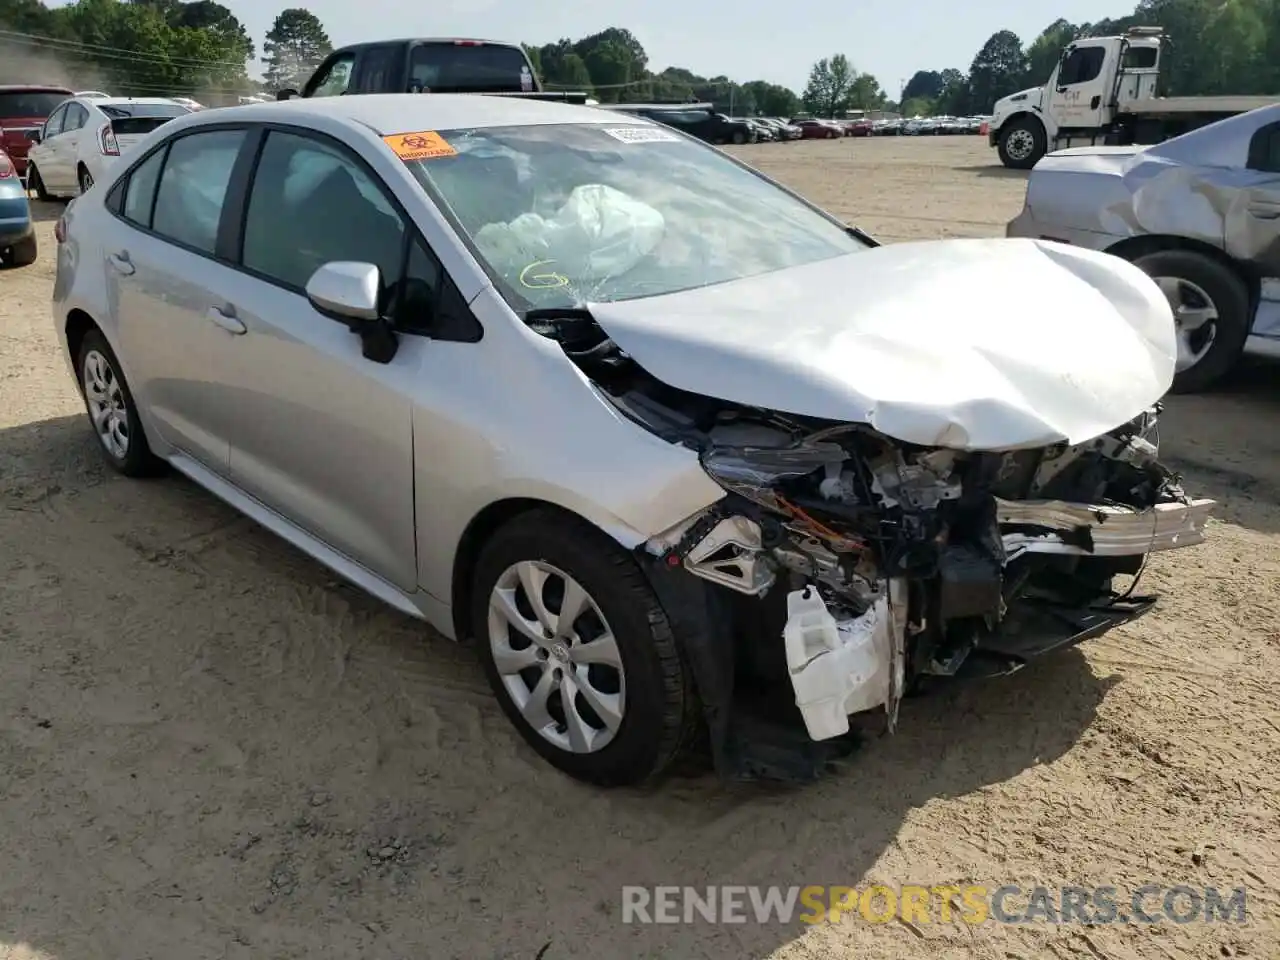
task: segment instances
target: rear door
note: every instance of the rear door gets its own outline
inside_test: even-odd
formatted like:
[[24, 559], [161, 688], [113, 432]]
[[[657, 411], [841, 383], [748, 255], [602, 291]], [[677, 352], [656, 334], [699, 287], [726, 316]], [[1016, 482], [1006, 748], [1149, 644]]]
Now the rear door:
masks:
[[85, 135], [89, 112], [83, 104], [73, 101], [66, 105], [63, 123], [58, 133], [49, 142], [51, 150], [51, 162], [41, 172], [47, 186], [53, 188], [56, 182], [56, 192], [66, 195], [78, 193], [78, 159], [81, 140]]
[[162, 438], [214, 473], [226, 476], [229, 456], [228, 438], [243, 401], [229, 384], [239, 356], [235, 349], [243, 326], [238, 326], [227, 293], [239, 275], [227, 264], [219, 246], [224, 200], [248, 133], [241, 127], [199, 129], [168, 141], [131, 170], [118, 197], [114, 186], [109, 200], [116, 217], [103, 241], [113, 309], [131, 386], [149, 408]]

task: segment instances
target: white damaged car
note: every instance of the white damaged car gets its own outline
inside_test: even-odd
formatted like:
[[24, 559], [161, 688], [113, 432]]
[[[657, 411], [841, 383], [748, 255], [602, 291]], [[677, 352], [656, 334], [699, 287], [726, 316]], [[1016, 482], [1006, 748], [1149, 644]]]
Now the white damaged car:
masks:
[[[1030, 240], [962, 240], [882, 246], [729, 157], [665, 127], [602, 110], [496, 97], [395, 95], [308, 99], [192, 114], [164, 124], [60, 220], [53, 319], [103, 455], [126, 476], [172, 466], [364, 589], [452, 637], [475, 639], [498, 701], [529, 743], [556, 767], [596, 784], [651, 778], [701, 740], [724, 777], [808, 778], [848, 744], [851, 714], [894, 726], [900, 699], [925, 677], [999, 674], [1132, 619], [1154, 602], [1113, 585], [1156, 551], [1199, 543], [1213, 501], [1190, 498], [1157, 458], [1156, 414], [1173, 377], [1176, 348], [1170, 304], [1142, 270], [1111, 256]], [[761, 693], [783, 692], [787, 715], [759, 709]], [[991, 303], [995, 285], [1027, 292]]]

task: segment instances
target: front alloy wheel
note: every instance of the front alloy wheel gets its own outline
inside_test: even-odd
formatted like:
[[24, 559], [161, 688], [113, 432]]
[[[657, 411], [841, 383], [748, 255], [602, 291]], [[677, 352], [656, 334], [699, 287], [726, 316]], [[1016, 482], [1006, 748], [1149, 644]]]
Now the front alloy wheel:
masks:
[[671, 766], [693, 739], [699, 719], [696, 697], [668, 617], [638, 561], [599, 529], [570, 514], [548, 507], [522, 513], [497, 530], [484, 546], [474, 568], [466, 628], [477, 641], [487, 678], [502, 708], [527, 743], [547, 761], [573, 777], [602, 786], [631, 784], [649, 779]]
[[491, 590], [488, 630], [491, 653], [505, 689], [533, 731], [557, 748], [575, 753], [592, 753], [603, 749], [615, 736], [623, 720], [626, 704], [625, 673], [614, 635], [594, 600], [573, 577], [543, 561], [525, 560], [509, 566]]

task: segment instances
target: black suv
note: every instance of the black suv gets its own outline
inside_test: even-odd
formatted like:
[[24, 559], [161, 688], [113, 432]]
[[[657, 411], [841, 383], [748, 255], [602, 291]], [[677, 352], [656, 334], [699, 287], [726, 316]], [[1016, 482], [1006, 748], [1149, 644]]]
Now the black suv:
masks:
[[756, 128], [747, 122], [732, 119], [705, 109], [683, 109], [677, 106], [663, 107], [645, 107], [629, 108], [625, 103], [615, 108], [621, 111], [636, 114], [680, 130], [709, 143], [717, 144], [754, 142], [757, 138]]
[[497, 94], [584, 104], [587, 93], [545, 93], [525, 50], [518, 44], [472, 39], [442, 38], [410, 38], [349, 45], [331, 53], [316, 70], [300, 92], [290, 89], [278, 91], [276, 99], [382, 93], [470, 93]]

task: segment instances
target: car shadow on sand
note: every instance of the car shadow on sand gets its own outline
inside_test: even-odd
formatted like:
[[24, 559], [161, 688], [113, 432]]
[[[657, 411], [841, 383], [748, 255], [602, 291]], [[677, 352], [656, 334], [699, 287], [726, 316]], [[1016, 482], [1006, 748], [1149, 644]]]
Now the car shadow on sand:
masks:
[[50, 222], [55, 221], [66, 211], [67, 201], [54, 199], [46, 201], [42, 201], [35, 198], [34, 194], [30, 194], [30, 206], [32, 221], [37, 222]]
[[972, 173], [981, 178], [1016, 179], [1026, 180], [1029, 176], [1029, 171], [1007, 168], [997, 164], [959, 166], [955, 168], [958, 172]]
[[1262, 360], [1245, 361], [1217, 389], [1201, 394], [1168, 396], [1165, 401], [1166, 410], [1160, 421], [1161, 457], [1168, 466], [1184, 474], [1184, 486], [1192, 496], [1208, 496], [1220, 502], [1215, 518], [1266, 533], [1280, 533], [1280, 397], [1279, 364]]
[[[904, 703], [896, 734], [874, 735], [825, 779], [805, 785], [722, 784], [706, 773], [685, 774], [644, 789], [596, 790], [557, 774], [519, 740], [488, 693], [474, 654], [358, 592], [179, 477], [135, 484], [105, 469], [82, 416], [72, 416], [0, 431], [0, 494], [9, 520], [0, 530], [18, 575], [58, 585], [59, 600], [0, 596], [13, 676], [40, 680], [5, 685], [10, 754], [22, 787], [0, 794], [0, 815], [11, 827], [6, 872], [0, 948], [20, 942], [64, 960], [157, 953], [180, 942], [193, 955], [541, 957], [600, 956], [742, 957], [763, 955], [802, 936], [804, 923], [624, 925], [622, 886], [742, 884], [861, 886], [874, 866], [880, 881], [952, 883], [1004, 860], [998, 823], [968, 822], [945, 802], [1002, 783], [1068, 752], [1091, 723], [1113, 680], [1096, 676], [1078, 649], [1052, 655], [1009, 677], [944, 687]], [[903, 864], [905, 835], [961, 831], [972, 846], [964, 862]]]

